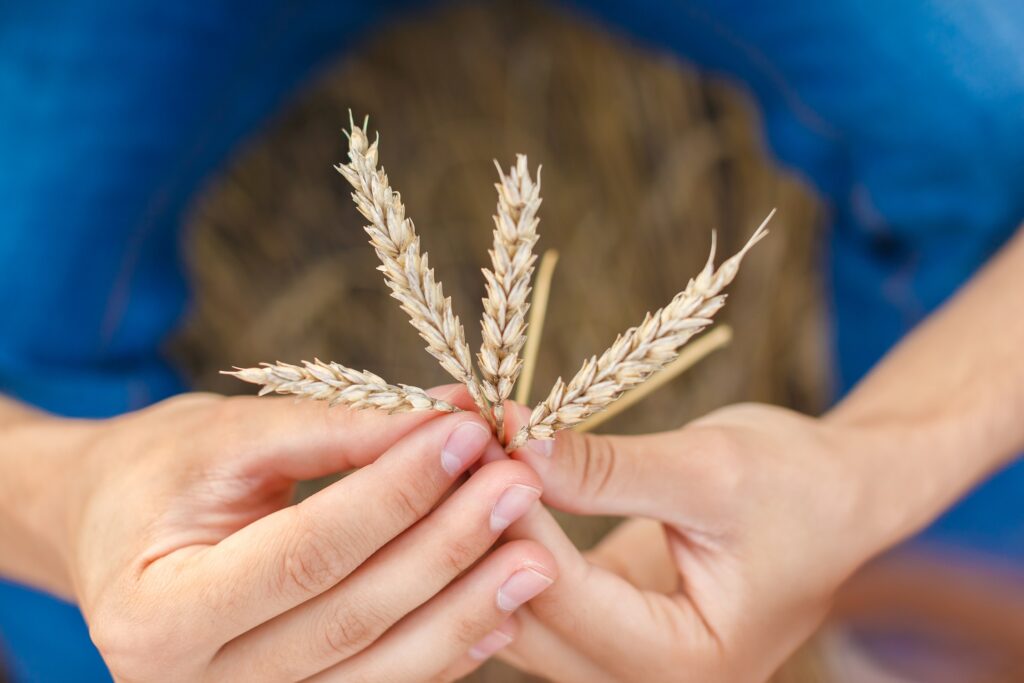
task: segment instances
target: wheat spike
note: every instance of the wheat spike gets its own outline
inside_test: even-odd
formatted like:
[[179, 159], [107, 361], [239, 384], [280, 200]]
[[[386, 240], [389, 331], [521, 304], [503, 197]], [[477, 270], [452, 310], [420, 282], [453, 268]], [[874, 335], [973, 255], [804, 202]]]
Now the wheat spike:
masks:
[[497, 209], [494, 216], [493, 247], [490, 254], [493, 269], [483, 269], [487, 296], [483, 299], [482, 344], [478, 357], [483, 393], [493, 407], [495, 425], [499, 440], [504, 442], [504, 402], [510, 395], [522, 365], [519, 353], [526, 340], [526, 316], [529, 306], [530, 282], [536, 258], [533, 249], [537, 241], [538, 210], [541, 204], [539, 167], [536, 182], [530, 178], [526, 155], [519, 154], [514, 165], [506, 175], [495, 160], [500, 182], [495, 184], [498, 195]]
[[392, 189], [383, 168], [378, 168], [378, 139], [370, 144], [365, 129], [353, 124], [347, 133], [349, 140], [349, 164], [338, 164], [335, 168], [354, 187], [352, 197], [359, 211], [369, 222], [365, 229], [382, 264], [379, 268], [384, 274], [387, 284], [414, 326], [427, 344], [427, 350], [451, 376], [465, 385], [484, 417], [493, 423], [492, 413], [472, 368], [471, 352], [466, 342], [462, 325], [452, 310], [450, 299], [444, 297], [441, 283], [435, 280], [433, 270], [429, 267], [427, 254], [421, 251], [420, 240], [411, 219], [406, 216], [400, 194]]
[[678, 356], [680, 347], [711, 323], [713, 317], [724, 304], [725, 296], [721, 292], [734, 278], [746, 253], [767, 234], [766, 226], [774, 214], [774, 209], [757, 229], [740, 252], [728, 259], [716, 271], [714, 264], [716, 240], [713, 232], [709, 258], [704, 268], [668, 305], [652, 314], [648, 313], [642, 323], [620, 335], [601, 356], [588, 359], [567, 385], [560, 377], [545, 400], [534, 408], [527, 424], [520, 429], [506, 448], [511, 451], [521, 447], [530, 439], [552, 439], [556, 431], [574, 426], [612, 403], [625, 391], [639, 384]]
[[389, 384], [377, 375], [367, 371], [359, 371], [334, 363], [326, 363], [317, 359], [313, 362], [304, 361], [302, 366], [283, 363], [270, 364], [265, 363], [253, 368], [237, 368], [232, 372], [227, 371], [223, 373], [251, 383], [261, 385], [260, 396], [270, 393], [291, 394], [316, 400], [328, 401], [331, 406], [343, 404], [355, 409], [374, 408], [391, 413], [430, 410], [445, 412], [455, 412], [460, 409], [444, 401], [430, 397], [424, 390], [414, 386]]

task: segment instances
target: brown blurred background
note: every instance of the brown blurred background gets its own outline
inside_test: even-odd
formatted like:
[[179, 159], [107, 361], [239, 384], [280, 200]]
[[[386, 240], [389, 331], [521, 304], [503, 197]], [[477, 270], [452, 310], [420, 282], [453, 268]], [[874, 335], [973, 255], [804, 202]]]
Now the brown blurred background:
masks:
[[[825, 407], [829, 393], [824, 322], [817, 269], [822, 223], [818, 206], [804, 186], [768, 161], [753, 109], [739, 90], [544, 4], [506, 2], [448, 4], [375, 33], [315, 82], [243, 149], [208, 189], [192, 213], [189, 252], [196, 297], [191, 320], [174, 349], [197, 388], [240, 394], [249, 390], [216, 371], [235, 365], [318, 357], [372, 370], [394, 381], [427, 386], [447, 381], [385, 288], [345, 183], [331, 167], [344, 158], [347, 113], [367, 114], [382, 137], [381, 159], [408, 207], [473, 347], [478, 346], [483, 281], [478, 269], [487, 261], [495, 199], [493, 158], [507, 167], [519, 151], [544, 168], [539, 249], [558, 248], [562, 257], [555, 276], [533, 396], [539, 398], [559, 374], [572, 375], [583, 358], [604, 349], [617, 334], [669, 299], [705, 261], [712, 228], [718, 230], [723, 254], [736, 250], [772, 207], [779, 208], [770, 237], [746, 263], [720, 319], [736, 329], [732, 344], [604, 427], [608, 431], [643, 432], [673, 427], [714, 408], [740, 399], [771, 402], [814, 413]], [[811, 645], [776, 678], [791, 683], [827, 680], [819, 660], [823, 646]], [[560, 517], [581, 547], [593, 545], [616, 520]], [[493, 662], [472, 679], [491, 682], [526, 680]]]

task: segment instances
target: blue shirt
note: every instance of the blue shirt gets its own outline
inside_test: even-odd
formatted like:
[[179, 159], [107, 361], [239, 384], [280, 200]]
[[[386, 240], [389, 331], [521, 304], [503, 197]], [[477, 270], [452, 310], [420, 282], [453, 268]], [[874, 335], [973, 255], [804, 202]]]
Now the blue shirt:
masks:
[[[0, 391], [61, 414], [97, 418], [139, 408], [184, 388], [159, 351], [189, 299], [179, 248], [182, 211], [202, 181], [315, 71], [375, 25], [418, 1], [365, 3], [339, 0], [155, 3], [120, 0], [37, 0], [0, 6], [0, 207]], [[826, 266], [841, 390], [848, 388], [896, 341], [963, 282], [1004, 242], [1024, 216], [1024, 4], [1011, 0], [909, 0], [899, 3], [853, 0], [820, 3], [735, 1], [575, 0], [569, 9], [708, 70], [732, 77], [757, 98], [768, 143], [775, 157], [814, 184], [828, 204], [831, 226]], [[11, 583], [0, 582], [0, 646], [18, 681], [109, 680], [76, 608]], [[927, 536], [1024, 561], [1024, 464], [1017, 463], [985, 485], [926, 532]]]

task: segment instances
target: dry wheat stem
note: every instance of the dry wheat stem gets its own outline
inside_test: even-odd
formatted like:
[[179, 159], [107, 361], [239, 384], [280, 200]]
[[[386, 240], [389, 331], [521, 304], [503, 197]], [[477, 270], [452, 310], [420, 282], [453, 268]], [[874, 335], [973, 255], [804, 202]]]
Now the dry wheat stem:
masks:
[[269, 364], [264, 362], [261, 367], [247, 368], [237, 368], [232, 372], [227, 371], [223, 373], [251, 383], [261, 385], [260, 396], [270, 393], [289, 394], [312, 399], [328, 401], [332, 406], [342, 404], [356, 409], [373, 408], [391, 413], [430, 410], [445, 412], [455, 412], [459, 409], [447, 402], [431, 397], [422, 389], [414, 386], [389, 384], [377, 375], [367, 371], [358, 371], [338, 364], [315, 360], [314, 362], [304, 361], [302, 366], [283, 363]]
[[483, 415], [493, 423], [491, 410], [473, 371], [471, 356], [462, 325], [453, 312], [450, 299], [444, 297], [441, 283], [436, 281], [426, 253], [421, 252], [420, 241], [411, 219], [407, 217], [399, 193], [392, 189], [383, 168], [378, 168], [378, 139], [370, 144], [365, 129], [353, 124], [348, 134], [349, 142], [349, 164], [337, 164], [336, 169], [354, 188], [352, 196], [358, 210], [369, 222], [365, 229], [382, 264], [379, 268], [383, 273], [394, 298], [398, 300], [414, 326], [427, 344], [427, 351], [437, 359], [445, 370], [458, 381], [464, 384]]
[[522, 354], [523, 362], [522, 370], [516, 387], [515, 402], [523, 404], [528, 403], [537, 364], [555, 266], [557, 265], [559, 254], [557, 250], [549, 249], [544, 252], [538, 267], [529, 311], [527, 340]]
[[559, 377], [546, 399], [535, 407], [527, 424], [521, 428], [507, 446], [509, 451], [522, 447], [529, 439], [552, 439], [556, 431], [574, 426], [619, 398], [627, 390], [639, 384], [677, 357], [680, 347], [711, 323], [713, 317], [724, 304], [725, 297], [721, 292], [734, 278], [746, 253], [767, 234], [766, 226], [774, 214], [774, 209], [757, 229], [741, 251], [724, 262], [717, 270], [714, 266], [715, 237], [713, 232], [710, 254], [705, 267], [668, 305], [652, 314], [648, 314], [640, 325], [626, 331], [599, 357], [590, 357], [567, 384]]
[[536, 257], [533, 250], [537, 240], [538, 210], [540, 206], [540, 168], [535, 182], [530, 176], [526, 156], [519, 154], [514, 167], [506, 175], [495, 160], [500, 182], [495, 184], [498, 195], [497, 209], [494, 217], [493, 246], [489, 253], [493, 269], [482, 269], [486, 284], [486, 296], [483, 300], [482, 343], [478, 359], [483, 393], [493, 407], [495, 427], [499, 440], [504, 443], [504, 402], [510, 395], [523, 363], [518, 355], [526, 340], [526, 315], [529, 308], [530, 281]]

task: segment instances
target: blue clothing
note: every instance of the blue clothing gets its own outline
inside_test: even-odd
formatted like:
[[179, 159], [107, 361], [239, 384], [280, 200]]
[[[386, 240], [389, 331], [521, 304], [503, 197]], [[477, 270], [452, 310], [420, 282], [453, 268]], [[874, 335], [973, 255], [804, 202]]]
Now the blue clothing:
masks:
[[[364, 3], [341, 0], [145, 3], [122, 0], [37, 0], [0, 7], [0, 202], [3, 212], [0, 248], [0, 391], [61, 414], [96, 418], [136, 409], [183, 388], [161, 354], [161, 344], [178, 323], [188, 298], [179, 245], [183, 208], [209, 173], [320, 66], [374, 24], [418, 1]], [[634, 38], [741, 82], [761, 106], [768, 143], [780, 161], [803, 174], [829, 203], [831, 227], [827, 264], [841, 390], [848, 388], [898, 339], [972, 274], [1024, 218], [1024, 46], [1024, 5], [1014, 0], [910, 0], [900, 3], [848, 0], [823, 3], [686, 0], [571, 0], [568, 6]], [[74, 607], [0, 581], [0, 644], [18, 681], [97, 681], [109, 678]], [[1024, 462], [1001, 473], [925, 534], [1024, 562]]]

